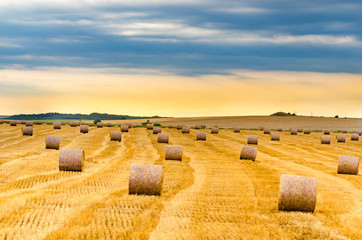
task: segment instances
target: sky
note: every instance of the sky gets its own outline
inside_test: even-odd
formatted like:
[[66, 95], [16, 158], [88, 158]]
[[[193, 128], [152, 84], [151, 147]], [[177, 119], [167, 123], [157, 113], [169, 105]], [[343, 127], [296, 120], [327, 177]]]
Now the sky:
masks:
[[294, 112], [299, 115], [362, 117], [362, 0], [309, 0], [301, 1], [279, 0], [227, 0], [221, 1], [207, 0], [102, 0], [55, 0], [51, 1], [37, 0], [1, 0], [0, 5], [0, 102], [0, 115], [53, 112], [74, 113], [87, 113], [96, 112], [145, 116], [213, 116], [268, 115], [277, 111]]

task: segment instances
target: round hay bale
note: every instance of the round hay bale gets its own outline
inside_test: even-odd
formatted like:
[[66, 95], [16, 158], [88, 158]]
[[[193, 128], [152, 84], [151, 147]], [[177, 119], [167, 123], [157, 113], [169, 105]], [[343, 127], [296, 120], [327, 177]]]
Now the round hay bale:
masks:
[[32, 121], [28, 121], [24, 124], [26, 124], [26, 126], [33, 126], [33, 122]]
[[264, 134], [270, 134], [271, 132], [272, 131], [268, 128], [265, 128], [264, 130]]
[[304, 129], [304, 134], [310, 134], [311, 132], [311, 130], [309, 129]]
[[59, 164], [59, 170], [62, 171], [82, 171], [82, 169], [85, 157], [83, 149], [62, 149], [61, 151], [60, 149]]
[[3, 120], [0, 120], [0, 124], [3, 124]]
[[211, 130], [211, 134], [218, 134], [219, 132], [219, 128], [217, 127], [213, 127]]
[[92, 122], [87, 124], [89, 125], [88, 126], [92, 127], [93, 125], [94, 127], [94, 123]]
[[183, 129], [183, 126], [181, 125], [177, 125], [176, 129], [177, 127], [177, 130], [179, 130]]
[[153, 130], [153, 134], [156, 134], [161, 133], [162, 130], [161, 127], [154, 127]]
[[72, 127], [76, 127], [77, 125], [77, 123], [75, 122], [71, 122], [70, 126]]
[[346, 133], [345, 134], [349, 132], [346, 130], [342, 130], [342, 133]]
[[36, 125], [41, 125], [42, 123], [42, 121], [41, 120], [37, 120], [36, 123]]
[[358, 175], [359, 167], [359, 157], [350, 156], [340, 155], [339, 157], [338, 164], [338, 168], [337, 173], [340, 174], [347, 174]]
[[280, 141], [280, 134], [278, 133], [271, 133], [271, 140], [274, 141]]
[[136, 128], [137, 126], [137, 124], [132, 124], [132, 128]]
[[22, 134], [25, 135], [32, 136], [33, 134], [33, 127], [31, 126], [26, 126], [22, 128]]
[[357, 134], [360, 136], [362, 135], [362, 130], [357, 130], [356, 133]]
[[81, 124], [79, 125], [87, 125], [87, 123], [83, 121], [79, 123]]
[[308, 177], [294, 175], [282, 174], [280, 179], [279, 200], [278, 207], [279, 211], [291, 211], [314, 212], [316, 203], [317, 187], [317, 179]]
[[182, 131], [182, 133], [190, 133], [190, 127], [188, 126], [183, 126]]
[[165, 160], [177, 160], [181, 161], [182, 159], [182, 146], [180, 145], [166, 145], [165, 150]]
[[170, 124], [169, 126], [168, 124], [168, 128], [173, 128], [174, 126]]
[[169, 133], [158, 133], [158, 143], [169, 143]]
[[298, 132], [303, 132], [303, 129], [302, 128], [298, 128], [297, 131]]
[[60, 146], [60, 137], [56, 136], [46, 136], [45, 142], [46, 144], [46, 149], [54, 149], [58, 150]]
[[256, 145], [258, 144], [258, 136], [256, 135], [248, 135], [247, 138], [247, 144], [251, 144]]
[[97, 128], [103, 128], [103, 123], [101, 122], [97, 122]]
[[346, 139], [345, 135], [338, 135], [336, 136], [337, 142], [343, 142], [344, 143]]
[[121, 142], [122, 138], [122, 131], [111, 131], [110, 134], [111, 141], [117, 141]]
[[10, 120], [10, 126], [17, 126], [17, 121], [15, 120]]
[[61, 122], [59, 121], [55, 122], [54, 121], [53, 129], [61, 129]]
[[197, 134], [196, 140], [199, 141], [206, 141], [206, 132], [198, 131]]
[[330, 136], [321, 136], [321, 144], [330, 144]]
[[124, 132], [129, 132], [129, 125], [121, 125], [121, 131]]
[[161, 195], [163, 180], [163, 166], [159, 165], [137, 164], [132, 164], [130, 168], [129, 181], [129, 194], [146, 195]]
[[106, 122], [106, 127], [112, 127], [112, 123], [108, 122], [107, 124]]
[[196, 124], [194, 128], [197, 129], [201, 129], [201, 125], [197, 124], [197, 126]]
[[88, 133], [89, 129], [88, 125], [81, 125], [80, 128], [80, 133], [84, 133], [82, 134]]
[[257, 148], [255, 147], [244, 145], [243, 146], [241, 152], [240, 159], [243, 159], [255, 161], [257, 152]]
[[291, 135], [297, 135], [297, 130], [296, 129], [292, 129], [291, 131]]
[[26, 124], [26, 121], [25, 120], [21, 120], [20, 123], [20, 124], [24, 124], [22, 125]]
[[240, 133], [240, 127], [238, 126], [234, 126], [233, 128], [235, 133]]
[[324, 130], [324, 135], [330, 135], [330, 130]]
[[282, 128], [278, 128], [277, 131], [282, 132], [284, 130]]
[[261, 126], [259, 128], [260, 131], [264, 131], [265, 127]]
[[323, 130], [321, 129], [317, 129], [316, 132], [323, 132]]
[[127, 125], [129, 129], [132, 128], [132, 123], [127, 123], [124, 125]]
[[153, 130], [153, 126], [154, 128], [153, 124], [147, 124], [146, 127], [148, 130]]
[[354, 141], [359, 141], [359, 134], [351, 134], [351, 140]]

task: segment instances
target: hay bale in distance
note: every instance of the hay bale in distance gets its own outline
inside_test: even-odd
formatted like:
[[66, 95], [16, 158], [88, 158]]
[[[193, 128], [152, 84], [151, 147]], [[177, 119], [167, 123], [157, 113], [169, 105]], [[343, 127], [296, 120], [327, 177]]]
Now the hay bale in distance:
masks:
[[153, 124], [147, 124], [146, 126], [147, 130], [153, 130], [153, 126], [154, 128]]
[[340, 174], [347, 174], [358, 175], [359, 167], [359, 157], [350, 156], [340, 155], [339, 157], [338, 164], [338, 168], [337, 173]]
[[71, 122], [70, 126], [72, 127], [76, 127], [77, 125], [77, 123], [75, 122]]
[[190, 127], [188, 126], [183, 126], [182, 131], [182, 133], [190, 133]]
[[132, 164], [130, 169], [129, 180], [129, 194], [148, 195], [161, 195], [163, 180], [163, 166], [159, 165], [139, 164]]
[[197, 124], [196, 124], [194, 128], [197, 129], [201, 129], [201, 125]]
[[321, 136], [321, 144], [330, 144], [330, 136]]
[[3, 120], [0, 120], [0, 124], [3, 124]]
[[122, 131], [111, 131], [110, 134], [111, 141], [117, 141], [121, 142], [122, 138]]
[[158, 133], [158, 143], [169, 143], [169, 133]]
[[311, 132], [311, 130], [309, 129], [304, 129], [304, 134], [310, 134]]
[[282, 128], [278, 128], [277, 131], [282, 132], [284, 130]]
[[240, 159], [243, 159], [255, 161], [257, 152], [257, 148], [255, 147], [244, 145], [243, 146], [241, 152]]
[[79, 125], [87, 125], [87, 123], [83, 121], [79, 123], [81, 124]]
[[36, 123], [36, 125], [41, 125], [42, 123], [42, 121], [41, 120], [37, 120]]
[[46, 144], [46, 149], [54, 149], [58, 150], [60, 146], [60, 137], [56, 136], [46, 136], [45, 142]]
[[54, 121], [53, 129], [61, 129], [61, 122], [59, 121], [55, 122]]
[[256, 135], [248, 135], [247, 138], [247, 144], [251, 144], [256, 145], [258, 144], [258, 136]]
[[101, 122], [97, 122], [97, 128], [103, 128], [103, 123]]
[[28, 126], [33, 126], [33, 122], [31, 121], [26, 121], [25, 125]]
[[265, 127], [261, 126], [259, 128], [260, 131], [264, 131]]
[[330, 130], [324, 130], [324, 135], [330, 135]]
[[346, 133], [345, 134], [349, 132], [346, 130], [342, 130], [342, 133]]
[[206, 132], [198, 131], [197, 132], [196, 140], [199, 141], [206, 141]]
[[303, 129], [302, 128], [298, 128], [297, 131], [298, 132], [303, 132]]
[[89, 128], [90, 127], [94, 126], [94, 123], [92, 122], [90, 123], [88, 123]]
[[153, 130], [153, 134], [156, 134], [161, 133], [162, 130], [161, 127], [154, 127]]
[[25, 135], [32, 136], [33, 134], [33, 127], [31, 126], [26, 126], [22, 128], [22, 134]]
[[264, 134], [270, 134], [271, 132], [272, 131], [268, 128], [265, 128], [264, 130]]
[[356, 133], [357, 134], [360, 136], [362, 135], [362, 130], [357, 130]]
[[308, 177], [293, 175], [283, 174], [280, 179], [279, 200], [278, 207], [279, 211], [291, 211], [314, 212], [316, 203], [317, 187], [317, 179]]
[[106, 127], [112, 127], [112, 123], [108, 122], [107, 124], [106, 122]]
[[211, 134], [218, 134], [219, 132], [219, 128], [217, 127], [213, 127], [211, 130]]
[[15, 120], [10, 120], [10, 126], [17, 126], [17, 121]]
[[166, 145], [165, 150], [165, 160], [177, 160], [182, 161], [182, 146], [180, 145]]
[[124, 132], [129, 132], [129, 126], [127, 125], [121, 125], [121, 131]]
[[171, 124], [167, 126], [169, 127], [167, 128], [171, 128], [175, 127]]
[[271, 133], [271, 140], [274, 141], [280, 141], [280, 133]]
[[81, 125], [80, 128], [80, 133], [84, 133], [82, 134], [88, 133], [89, 129], [88, 125]]
[[240, 133], [240, 127], [238, 126], [234, 126], [233, 128], [235, 133]]
[[295, 129], [291, 129], [291, 135], [297, 135], [297, 132], [299, 132]]
[[60, 149], [59, 162], [59, 170], [62, 171], [82, 171], [85, 156], [84, 154], [84, 150], [82, 149], [62, 149], [61, 151]]
[[176, 126], [177, 130], [179, 130], [183, 129], [183, 126], [182, 125], [178, 125]]
[[354, 141], [359, 141], [359, 134], [351, 134], [351, 140]]
[[345, 135], [338, 135], [336, 136], [337, 142], [343, 142], [344, 143], [346, 139]]

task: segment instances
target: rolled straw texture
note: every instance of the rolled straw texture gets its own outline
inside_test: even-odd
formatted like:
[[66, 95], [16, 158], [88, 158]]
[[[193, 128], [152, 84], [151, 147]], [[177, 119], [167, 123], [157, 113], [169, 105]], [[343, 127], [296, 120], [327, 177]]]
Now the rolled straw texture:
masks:
[[56, 149], [58, 150], [60, 146], [60, 137], [56, 136], [46, 136], [45, 142], [46, 144], [46, 149]]
[[341, 155], [339, 156], [338, 165], [338, 171], [337, 169], [338, 174], [347, 174], [358, 175], [359, 169], [359, 157], [349, 156]]
[[129, 194], [146, 195], [161, 195], [163, 180], [163, 166], [159, 165], [137, 164], [132, 164], [130, 169], [129, 180]]
[[243, 159], [255, 161], [257, 152], [257, 148], [255, 147], [244, 145], [242, 148], [241, 152], [240, 159]]
[[177, 160], [181, 161], [182, 159], [182, 146], [180, 145], [166, 145], [165, 150], [165, 160]]
[[83, 149], [62, 149], [61, 151], [60, 149], [59, 164], [59, 170], [62, 171], [82, 171], [82, 169], [85, 157]]
[[247, 144], [252, 144], [257, 145], [258, 143], [258, 136], [256, 135], [248, 135], [247, 138]]
[[169, 143], [169, 133], [158, 133], [158, 143]]

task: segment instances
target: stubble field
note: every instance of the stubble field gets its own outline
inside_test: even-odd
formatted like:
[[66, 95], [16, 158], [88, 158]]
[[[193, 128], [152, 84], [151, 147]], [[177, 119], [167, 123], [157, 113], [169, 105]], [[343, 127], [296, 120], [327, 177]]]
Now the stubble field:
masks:
[[[183, 158], [181, 162], [165, 160], [165, 144], [157, 143], [157, 136], [145, 128], [131, 128], [129, 132], [122, 135], [122, 142], [110, 141], [110, 130], [119, 130], [119, 127], [90, 128], [89, 134], [81, 134], [78, 127], [62, 126], [62, 130], [54, 130], [52, 125], [34, 125], [34, 136], [22, 136], [21, 129], [24, 125], [13, 127], [3, 123], [0, 127], [0, 239], [362, 239], [362, 176], [337, 174], [338, 155], [362, 156], [362, 141], [351, 141], [349, 132], [344, 143], [336, 143], [336, 133], [331, 133], [331, 145], [320, 144], [321, 133], [313, 132], [309, 135], [299, 133], [296, 137], [288, 132], [282, 132], [280, 141], [271, 141], [270, 136], [254, 130], [243, 130], [239, 134], [230, 129], [221, 129], [218, 134], [211, 134], [209, 129], [200, 130], [207, 132], [207, 141], [196, 141], [196, 130], [192, 128], [189, 134], [182, 134], [180, 130], [163, 128], [162, 132], [170, 133], [170, 144], [183, 145]], [[290, 212], [278, 212], [279, 183], [281, 174], [292, 174], [317, 178], [318, 184], [316, 209], [314, 213]], [[131, 163], [157, 164], [163, 165], [164, 177], [162, 196], [128, 195], [128, 177]], [[45, 149], [45, 137], [51, 135], [60, 136], [62, 149], [82, 148], [86, 152], [83, 172], [67, 172], [58, 170], [59, 150]], [[242, 146], [247, 144], [247, 135], [258, 135], [259, 140], [256, 162], [239, 159]]]

